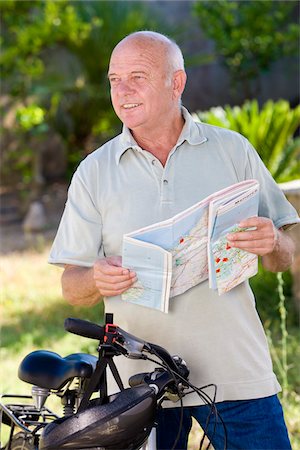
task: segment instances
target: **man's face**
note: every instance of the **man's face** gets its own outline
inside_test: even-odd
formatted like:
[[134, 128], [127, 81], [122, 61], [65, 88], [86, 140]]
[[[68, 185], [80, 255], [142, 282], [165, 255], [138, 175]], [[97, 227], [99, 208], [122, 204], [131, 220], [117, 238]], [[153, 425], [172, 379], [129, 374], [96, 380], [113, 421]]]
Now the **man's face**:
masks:
[[145, 131], [154, 127], [161, 125], [162, 118], [166, 118], [176, 103], [173, 93], [172, 83], [167, 83], [167, 73], [164, 53], [161, 48], [154, 46], [146, 46], [134, 41], [123, 42], [116, 47], [112, 54], [109, 69], [108, 77], [110, 81], [111, 89], [111, 97], [113, 106], [116, 113], [122, 122], [129, 128], [134, 131]]

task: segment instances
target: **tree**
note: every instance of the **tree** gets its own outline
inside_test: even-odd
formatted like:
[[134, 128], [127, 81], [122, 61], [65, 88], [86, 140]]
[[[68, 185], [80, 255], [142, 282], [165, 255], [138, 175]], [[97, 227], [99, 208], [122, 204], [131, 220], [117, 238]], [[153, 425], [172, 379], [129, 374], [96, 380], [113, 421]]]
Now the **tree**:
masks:
[[297, 17], [298, 4], [294, 2], [271, 0], [245, 0], [241, 1], [216, 0], [212, 1], [196, 1], [194, 9], [195, 13], [198, 18], [201, 28], [208, 38], [213, 39], [215, 46], [215, 59], [220, 55], [222, 64], [228, 69], [233, 83], [236, 88], [241, 82], [246, 94], [250, 99], [256, 93], [257, 87], [253, 90], [253, 80], [257, 80], [261, 72], [268, 71], [273, 63], [283, 57], [299, 54], [299, 43], [300, 27]]
[[[93, 1], [75, 2], [68, 0], [55, 1], [51, 0], [21, 2], [12, 0], [6, 1], [1, 0], [0, 4], [1, 14], [1, 33], [2, 99], [5, 94], [8, 99], [6, 109], [17, 113], [10, 126], [10, 130], [4, 129], [4, 134], [14, 135], [14, 139], [18, 138], [18, 145], [2, 146], [3, 162], [9, 172], [13, 169], [11, 161], [17, 171], [23, 149], [29, 157], [34, 157], [34, 140], [39, 130], [39, 140], [44, 132], [44, 140], [52, 133], [58, 133], [63, 140], [67, 149], [69, 173], [73, 172], [74, 168], [87, 151], [88, 142], [92, 135], [96, 136], [99, 145], [114, 132], [119, 123], [112, 112], [106, 74], [111, 50], [116, 43], [127, 34], [140, 28], [152, 27], [153, 21], [147, 20], [143, 5], [138, 2], [108, 1]], [[44, 111], [42, 123], [33, 124], [25, 129], [20, 120], [26, 116], [26, 111], [32, 111], [31, 105], [37, 112], [39, 108]]]

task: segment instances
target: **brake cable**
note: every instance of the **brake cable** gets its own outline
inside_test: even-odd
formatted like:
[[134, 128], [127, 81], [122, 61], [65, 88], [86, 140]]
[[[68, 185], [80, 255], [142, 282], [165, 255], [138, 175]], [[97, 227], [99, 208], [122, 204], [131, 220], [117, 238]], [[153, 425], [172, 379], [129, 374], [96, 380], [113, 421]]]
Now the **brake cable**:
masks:
[[[176, 380], [176, 376], [179, 378], [193, 390], [185, 395], [194, 392], [201, 398], [205, 405], [210, 406], [210, 410], [207, 419], [204, 431], [203, 429], [204, 434], [201, 440], [199, 449], [201, 449], [206, 435], [209, 440], [209, 443], [206, 449], [209, 449], [211, 442], [207, 434], [207, 429], [209, 424], [210, 418], [213, 413], [215, 414], [215, 421], [213, 433], [213, 436], [216, 430], [217, 422], [218, 418], [219, 418], [223, 428], [224, 432], [224, 450], [226, 450], [227, 446], [227, 431], [226, 426], [222, 418], [218, 412], [215, 403], [217, 388], [216, 384], [209, 384], [199, 388], [195, 386], [177, 372], [170, 368], [170, 366], [163, 360], [161, 356], [154, 351], [153, 353], [161, 360], [165, 363], [157, 361], [147, 356], [146, 355], [146, 359], [168, 370], [168, 371], [173, 377], [176, 387], [178, 387], [178, 380]], [[173, 445], [172, 450], [174, 449], [179, 439], [182, 427], [183, 417], [183, 402], [182, 400], [183, 396], [179, 395], [181, 414], [180, 419], [180, 423], [179, 430]], [[210, 387], [214, 387], [214, 394], [213, 399], [206, 393], [202, 390]], [[164, 399], [162, 399], [160, 403], [162, 403]]]

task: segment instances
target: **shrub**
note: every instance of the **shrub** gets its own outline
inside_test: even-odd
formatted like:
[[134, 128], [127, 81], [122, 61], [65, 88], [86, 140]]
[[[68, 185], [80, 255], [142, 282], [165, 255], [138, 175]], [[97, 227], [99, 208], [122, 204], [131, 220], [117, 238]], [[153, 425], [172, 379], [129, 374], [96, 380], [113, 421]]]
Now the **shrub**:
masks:
[[234, 106], [216, 107], [204, 112], [199, 111], [194, 114], [194, 118], [210, 124], [230, 129], [239, 132], [247, 138], [257, 150], [265, 164], [277, 182], [290, 181], [288, 180], [299, 178], [300, 168], [300, 138], [293, 137], [300, 124], [300, 105], [295, 108], [291, 108], [288, 102], [284, 100], [280, 100], [276, 102], [269, 100], [260, 109], [257, 100], [247, 101], [241, 106]]

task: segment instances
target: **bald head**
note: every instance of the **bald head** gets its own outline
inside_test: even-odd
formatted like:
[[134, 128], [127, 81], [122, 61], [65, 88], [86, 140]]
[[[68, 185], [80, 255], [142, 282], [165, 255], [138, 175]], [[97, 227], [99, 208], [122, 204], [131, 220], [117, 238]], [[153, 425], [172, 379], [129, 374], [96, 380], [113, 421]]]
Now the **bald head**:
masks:
[[165, 62], [167, 79], [171, 80], [173, 73], [178, 70], [184, 70], [184, 59], [181, 51], [178, 45], [170, 38], [162, 34], [151, 31], [138, 31], [127, 36], [116, 45], [114, 51], [121, 49], [124, 45], [129, 44], [133, 45], [142, 49], [153, 50], [153, 52], [157, 54], [159, 58]]
[[108, 73], [111, 89], [111, 95], [112, 103], [116, 113], [123, 123], [134, 133], [143, 131], [149, 133], [149, 130], [158, 129], [162, 123], [169, 123], [171, 128], [174, 122], [181, 124], [182, 119], [181, 112], [181, 96], [185, 87], [186, 75], [183, 68], [183, 59], [179, 47], [167, 37], [155, 32], [145, 31], [134, 33], [124, 38], [114, 49], [111, 56]]

